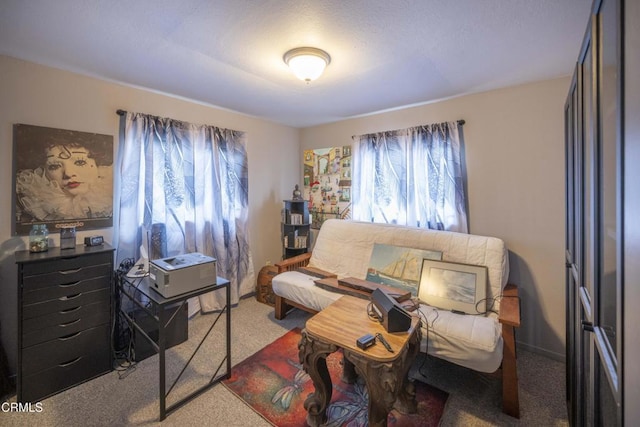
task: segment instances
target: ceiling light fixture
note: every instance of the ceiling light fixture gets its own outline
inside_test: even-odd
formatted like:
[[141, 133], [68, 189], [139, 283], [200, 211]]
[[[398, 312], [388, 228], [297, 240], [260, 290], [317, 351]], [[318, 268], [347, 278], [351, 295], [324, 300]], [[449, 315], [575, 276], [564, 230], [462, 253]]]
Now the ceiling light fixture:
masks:
[[328, 53], [320, 49], [309, 47], [301, 47], [288, 50], [283, 57], [284, 62], [288, 65], [296, 76], [300, 79], [308, 83], [316, 79], [321, 76], [326, 66], [330, 63], [331, 59]]

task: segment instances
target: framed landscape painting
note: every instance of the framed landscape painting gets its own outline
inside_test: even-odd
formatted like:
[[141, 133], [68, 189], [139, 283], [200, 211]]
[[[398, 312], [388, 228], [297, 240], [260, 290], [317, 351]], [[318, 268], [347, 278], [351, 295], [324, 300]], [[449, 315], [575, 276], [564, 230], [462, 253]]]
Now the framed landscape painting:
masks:
[[425, 259], [423, 262], [418, 295], [420, 301], [432, 306], [442, 309], [463, 312], [467, 314], [486, 313], [487, 268], [483, 266], [472, 265], [450, 262], [429, 260]]

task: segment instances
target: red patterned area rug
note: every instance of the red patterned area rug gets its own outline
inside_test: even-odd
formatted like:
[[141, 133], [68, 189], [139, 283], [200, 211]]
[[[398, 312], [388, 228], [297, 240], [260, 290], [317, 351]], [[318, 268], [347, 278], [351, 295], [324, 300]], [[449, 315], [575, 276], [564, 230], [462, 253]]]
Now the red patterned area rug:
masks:
[[[298, 343], [300, 339], [300, 330], [296, 328], [245, 360], [232, 369], [231, 377], [223, 382], [225, 386], [263, 417], [274, 425], [282, 427], [300, 427], [306, 425], [306, 413], [303, 404], [308, 394], [314, 391], [313, 383], [307, 374], [303, 371], [298, 358]], [[328, 419], [327, 426], [347, 426], [352, 427], [368, 425], [367, 416], [368, 393], [360, 381], [352, 385], [344, 383], [340, 380], [342, 370], [341, 363], [341, 355], [338, 351], [326, 358], [333, 385], [332, 399], [327, 411]], [[416, 414], [405, 415], [394, 410], [388, 415], [388, 426], [438, 426], [449, 394], [425, 383], [415, 381], [418, 410]]]

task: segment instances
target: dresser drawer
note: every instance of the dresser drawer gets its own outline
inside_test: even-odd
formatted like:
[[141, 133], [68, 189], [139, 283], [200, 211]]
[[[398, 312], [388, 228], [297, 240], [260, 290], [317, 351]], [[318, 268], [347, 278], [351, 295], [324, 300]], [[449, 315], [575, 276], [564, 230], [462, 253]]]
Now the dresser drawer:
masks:
[[22, 348], [24, 349], [33, 345], [54, 339], [70, 336], [83, 330], [104, 324], [110, 324], [110, 313], [109, 306], [86, 317], [77, 318], [66, 323], [56, 324], [46, 328], [27, 333], [23, 332], [22, 337]]
[[110, 309], [109, 304], [101, 301], [97, 301], [89, 304], [79, 305], [64, 310], [56, 311], [40, 316], [27, 319], [23, 321], [23, 333], [29, 333], [49, 327], [53, 325], [63, 324], [67, 324], [80, 318], [85, 318], [98, 312]]
[[95, 353], [110, 353], [109, 338], [109, 324], [103, 324], [103, 325], [78, 332], [69, 336], [55, 339], [36, 345], [30, 347], [23, 350], [22, 365], [23, 371], [32, 375], [44, 370], [49, 369], [76, 359], [82, 356], [86, 356]]
[[41, 400], [53, 394], [107, 372], [111, 371], [110, 360], [110, 351], [100, 350], [87, 355], [78, 357], [56, 365], [46, 370], [35, 373], [30, 372], [22, 377], [22, 384], [20, 392], [21, 397], [21, 401], [25, 401], [32, 402]]
[[28, 293], [35, 292], [57, 286], [64, 286], [89, 279], [100, 277], [104, 277], [106, 282], [109, 282], [112, 274], [111, 265], [106, 264], [98, 265], [80, 267], [76, 269], [64, 270], [56, 270], [45, 273], [33, 275], [23, 275], [22, 289], [24, 293]]
[[53, 285], [29, 291], [25, 288], [22, 295], [23, 304], [29, 304], [51, 300], [62, 298], [66, 298], [71, 299], [75, 296], [84, 293], [110, 287], [110, 276], [103, 276], [101, 277], [94, 277], [62, 284]]
[[84, 292], [78, 294], [26, 305], [23, 306], [23, 310], [22, 317], [23, 321], [36, 317], [61, 311], [70, 310], [80, 306], [86, 305], [95, 302], [102, 302], [109, 306], [111, 294], [111, 289], [101, 289], [96, 291]]
[[55, 272], [67, 272], [67, 274], [75, 270], [91, 266], [106, 265], [111, 269], [112, 261], [112, 252], [105, 252], [93, 254], [80, 254], [58, 257], [54, 259], [46, 260], [35, 262], [24, 263], [22, 271], [24, 276], [28, 276], [44, 274]]

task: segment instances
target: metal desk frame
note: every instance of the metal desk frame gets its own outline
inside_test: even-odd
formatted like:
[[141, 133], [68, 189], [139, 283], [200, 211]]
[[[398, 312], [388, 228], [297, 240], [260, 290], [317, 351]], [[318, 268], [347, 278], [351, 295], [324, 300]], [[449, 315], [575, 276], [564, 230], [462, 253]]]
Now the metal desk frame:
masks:
[[[160, 421], [164, 420], [168, 415], [221, 381], [230, 377], [231, 369], [231, 305], [230, 282], [226, 279], [217, 276], [217, 283], [166, 299], [152, 288], [153, 284], [149, 277], [133, 279], [125, 277], [118, 285], [121, 294], [120, 298], [126, 297], [158, 323], [158, 339], [157, 343], [126, 312], [121, 303], [120, 314], [150, 343], [159, 355], [159, 389]], [[216, 314], [213, 322], [167, 392], [166, 387], [165, 351], [166, 347], [166, 330], [182, 307], [186, 304], [188, 299], [222, 288], [226, 288], [226, 306]], [[209, 382], [188, 395], [167, 407], [166, 400], [188, 366], [221, 317], [224, 312], [226, 316], [226, 355], [216, 369]], [[139, 292], [155, 307], [153, 311], [145, 304], [141, 303], [134, 295]], [[169, 319], [165, 308], [177, 303], [181, 303], [179, 307]], [[226, 373], [219, 374], [220, 370], [226, 363]]]

